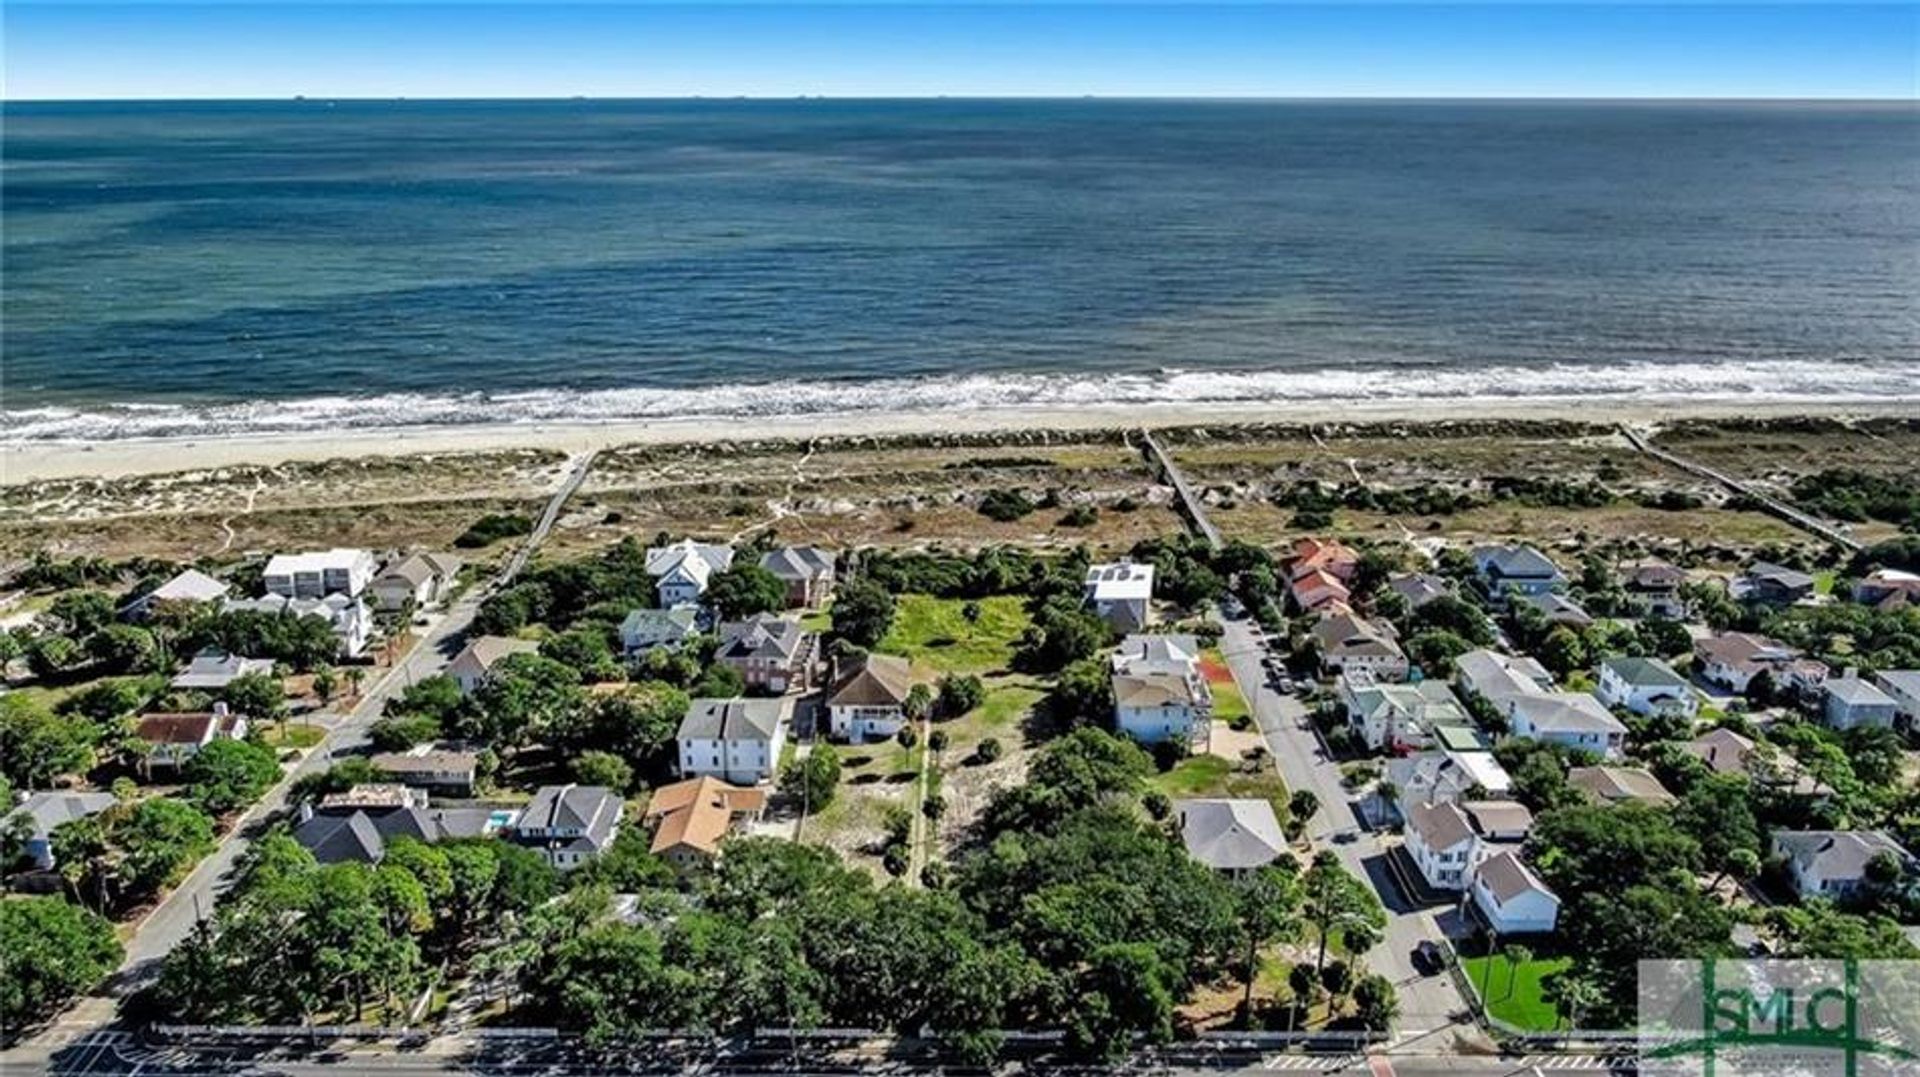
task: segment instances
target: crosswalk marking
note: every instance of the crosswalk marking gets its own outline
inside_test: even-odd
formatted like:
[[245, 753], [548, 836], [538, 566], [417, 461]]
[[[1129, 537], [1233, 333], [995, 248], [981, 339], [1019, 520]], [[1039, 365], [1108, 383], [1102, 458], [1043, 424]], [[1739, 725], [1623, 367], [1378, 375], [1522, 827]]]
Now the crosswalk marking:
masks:
[[1273, 1071], [1289, 1071], [1318, 1070], [1331, 1071], [1344, 1069], [1362, 1060], [1363, 1056], [1355, 1054], [1339, 1055], [1286, 1054], [1270, 1056], [1263, 1061], [1262, 1068]]

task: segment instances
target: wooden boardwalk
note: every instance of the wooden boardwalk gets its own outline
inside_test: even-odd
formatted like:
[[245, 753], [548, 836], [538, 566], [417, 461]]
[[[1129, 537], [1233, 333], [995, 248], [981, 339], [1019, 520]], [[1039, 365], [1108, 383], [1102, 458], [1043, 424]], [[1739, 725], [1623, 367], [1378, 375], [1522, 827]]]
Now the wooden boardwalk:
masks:
[[1815, 536], [1853, 552], [1861, 550], [1863, 544], [1829, 523], [1731, 476], [1652, 445], [1638, 430], [1622, 425], [1620, 431], [1635, 449], [1655, 459], [1686, 472], [1713, 482], [1752, 501], [1774, 516]]
[[1149, 430], [1141, 429], [1145, 457], [1160, 476], [1174, 488], [1181, 503], [1182, 513], [1189, 523], [1209, 544], [1212, 549], [1219, 550], [1224, 544], [1220, 531], [1206, 515], [1205, 508], [1169, 454]]

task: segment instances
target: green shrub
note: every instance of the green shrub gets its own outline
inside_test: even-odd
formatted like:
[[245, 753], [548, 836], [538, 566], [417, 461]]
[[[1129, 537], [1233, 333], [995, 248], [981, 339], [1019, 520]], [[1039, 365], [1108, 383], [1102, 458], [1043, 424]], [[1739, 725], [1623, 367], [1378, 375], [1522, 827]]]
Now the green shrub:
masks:
[[527, 515], [498, 513], [483, 516], [470, 525], [465, 531], [454, 539], [454, 546], [461, 548], [478, 548], [487, 546], [504, 539], [525, 535], [532, 531], [533, 521]]

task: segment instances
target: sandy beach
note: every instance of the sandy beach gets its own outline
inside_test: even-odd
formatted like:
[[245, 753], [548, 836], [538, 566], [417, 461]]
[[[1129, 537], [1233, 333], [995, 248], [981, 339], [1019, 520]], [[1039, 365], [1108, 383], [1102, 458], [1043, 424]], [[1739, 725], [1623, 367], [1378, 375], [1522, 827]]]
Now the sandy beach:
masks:
[[573, 452], [624, 445], [807, 438], [818, 436], [891, 436], [937, 432], [954, 434], [1022, 430], [1075, 430], [1129, 426], [1163, 427], [1245, 423], [1422, 422], [1499, 419], [1542, 419], [1647, 424], [1691, 418], [1773, 418], [1797, 415], [1872, 417], [1920, 415], [1920, 401], [1763, 401], [1705, 398], [1636, 402], [1610, 398], [1532, 397], [1294, 403], [1228, 404], [1062, 408], [1000, 408], [944, 411], [878, 412], [741, 419], [736, 417], [602, 423], [406, 427], [207, 438], [135, 439], [94, 442], [14, 442], [0, 450], [0, 485], [89, 477], [111, 478], [303, 461], [534, 448]]

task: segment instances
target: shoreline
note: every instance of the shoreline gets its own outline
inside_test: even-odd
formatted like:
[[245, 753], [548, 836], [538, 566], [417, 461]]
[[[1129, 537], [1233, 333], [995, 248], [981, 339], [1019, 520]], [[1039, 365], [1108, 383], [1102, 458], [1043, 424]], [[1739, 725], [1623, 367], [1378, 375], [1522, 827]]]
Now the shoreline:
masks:
[[359, 458], [539, 449], [575, 452], [640, 444], [694, 444], [727, 441], [1039, 431], [1076, 431], [1131, 426], [1157, 428], [1268, 423], [1441, 422], [1472, 420], [1559, 420], [1601, 424], [1646, 423], [1695, 419], [1863, 418], [1920, 416], [1920, 401], [1697, 398], [1530, 397], [1397, 399], [1372, 402], [1286, 401], [1257, 403], [1003, 406], [942, 411], [873, 411], [745, 418], [709, 417], [596, 422], [447, 425], [204, 437], [133, 438], [90, 442], [34, 441], [0, 445], [0, 486], [85, 478], [111, 479], [230, 467]]

